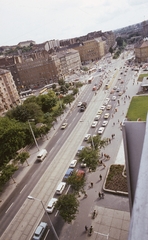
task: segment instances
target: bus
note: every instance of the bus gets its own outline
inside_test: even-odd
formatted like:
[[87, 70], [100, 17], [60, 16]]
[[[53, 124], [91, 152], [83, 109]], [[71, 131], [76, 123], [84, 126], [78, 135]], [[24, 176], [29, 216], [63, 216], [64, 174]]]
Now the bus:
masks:
[[96, 72], [96, 68], [92, 68], [90, 69], [89, 69], [88, 73], [89, 71], [89, 75], [90, 74], [94, 72]]
[[28, 89], [30, 90], [23, 91], [22, 90], [19, 94], [21, 98], [32, 94], [32, 89]]
[[92, 75], [91, 77], [88, 78], [88, 83], [91, 83], [93, 80], [94, 79]]
[[42, 95], [42, 94], [46, 94], [46, 93], [48, 89], [49, 88], [44, 88], [38, 93]]

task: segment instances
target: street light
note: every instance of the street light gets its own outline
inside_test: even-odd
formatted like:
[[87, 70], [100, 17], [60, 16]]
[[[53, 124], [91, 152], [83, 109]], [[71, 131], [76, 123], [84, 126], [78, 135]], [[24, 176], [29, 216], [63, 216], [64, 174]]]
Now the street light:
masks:
[[[28, 121], [29, 127], [30, 129], [34, 140], [37, 148], [39, 152], [39, 150], [40, 150], [37, 142], [32, 128], [29, 120]], [[34, 119], [31, 119], [31, 121], [34, 121]]]
[[57, 240], [59, 240], [59, 238], [52, 223], [50, 218], [48, 214], [42, 201], [42, 200], [39, 199], [31, 196], [28, 196], [28, 199], [32, 200], [36, 200], [40, 202], [41, 203], [44, 210], [49, 221], [53, 231]]

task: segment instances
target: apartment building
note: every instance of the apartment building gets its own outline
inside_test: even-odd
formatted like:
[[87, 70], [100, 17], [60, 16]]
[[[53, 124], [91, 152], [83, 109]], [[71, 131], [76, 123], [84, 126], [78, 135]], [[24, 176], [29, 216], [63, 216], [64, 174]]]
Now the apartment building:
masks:
[[135, 47], [135, 61], [140, 63], [141, 62], [148, 62], [148, 40], [146, 39], [142, 41], [141, 42], [136, 44]]
[[88, 40], [79, 44], [71, 46], [72, 47], [77, 50], [79, 51], [80, 56], [82, 64], [89, 63], [87, 62], [98, 60], [104, 56], [105, 54], [105, 42], [100, 38], [95, 38], [97, 39]]
[[1, 116], [7, 111], [13, 107], [20, 104], [20, 99], [17, 91], [16, 86], [11, 73], [10, 71], [2, 69], [0, 69], [0, 116]]
[[45, 51], [40, 51], [42, 52], [32, 53], [29, 55], [24, 55], [20, 57], [18, 55], [16, 62], [16, 67], [19, 77], [20, 82], [21, 80], [21, 89], [25, 90], [28, 89], [34, 89], [42, 87], [48, 84], [50, 84], [58, 81], [60, 74], [60, 60], [55, 56], [57, 55], [50, 55]]
[[64, 77], [70, 74], [75, 72], [73, 71], [80, 69], [81, 63], [80, 54], [79, 56], [79, 51], [72, 49], [65, 49], [67, 50], [62, 50], [58, 52], [56, 52], [56, 54], [60, 61], [61, 69], [61, 75], [62, 73], [61, 77], [66, 78]]

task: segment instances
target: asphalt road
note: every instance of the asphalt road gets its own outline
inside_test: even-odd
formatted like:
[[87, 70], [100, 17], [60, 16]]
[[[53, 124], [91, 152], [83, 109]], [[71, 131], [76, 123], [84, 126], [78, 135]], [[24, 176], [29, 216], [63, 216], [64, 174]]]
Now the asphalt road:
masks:
[[[0, 212], [0, 217], [1, 221], [0, 222], [1, 226], [0, 231], [0, 237], [4, 231], [20, 208], [23, 204], [23, 203], [34, 187], [44, 172], [50, 164], [52, 160], [62, 146], [65, 141], [80, 119], [84, 113], [80, 113], [76, 103], [71, 111], [66, 118], [68, 123], [68, 127], [63, 131], [59, 129], [56, 134], [53, 138], [48, 144], [47, 149], [49, 153], [46, 159], [43, 163], [35, 163], [23, 180], [17, 187], [15, 191], [11, 195], [4, 205]], [[78, 101], [86, 101], [88, 104], [94, 96], [94, 92], [92, 90], [93, 85], [101, 80], [100, 74], [95, 74], [95, 79], [92, 84], [87, 86], [85, 92], [84, 91], [80, 97], [79, 95]], [[64, 223], [61, 219], [57, 221], [58, 218], [54, 219], [54, 216], [51, 216], [53, 222], [58, 228], [58, 232], [60, 232]], [[113, 63], [112, 65], [108, 66], [108, 74], [105, 75], [109, 80], [116, 71]], [[129, 70], [126, 76], [124, 76], [124, 84], [119, 88], [125, 88], [126, 84], [131, 77], [133, 73]], [[91, 134], [96, 132], [98, 128], [102, 123], [103, 119], [98, 122], [98, 126], [94, 129], [91, 129]], [[117, 81], [120, 86], [122, 84], [117, 80], [121, 72], [117, 72], [115, 83]], [[120, 67], [122, 63], [121, 61], [116, 61], [116, 67]], [[116, 106], [116, 101], [112, 101], [112, 105]], [[112, 107], [112, 114], [114, 110], [114, 107]], [[98, 102], [98, 111], [100, 106]], [[106, 127], [107, 130], [110, 127]], [[89, 115], [88, 120], [89, 122]]]

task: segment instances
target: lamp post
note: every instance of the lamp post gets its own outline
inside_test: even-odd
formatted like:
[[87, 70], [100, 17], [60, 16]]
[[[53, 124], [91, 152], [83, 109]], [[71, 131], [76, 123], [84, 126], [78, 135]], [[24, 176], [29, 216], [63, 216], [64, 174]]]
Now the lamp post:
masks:
[[[29, 120], [28, 121], [29, 127], [31, 131], [34, 141], [39, 152], [39, 150], [40, 150], [37, 142], [32, 128]], [[30, 120], [33, 121], [33, 119]]]
[[59, 238], [54, 227], [48, 214], [42, 201], [42, 200], [39, 199], [31, 196], [28, 196], [28, 199], [32, 200], [36, 200], [40, 202], [41, 203], [47, 217], [49, 221], [53, 231], [57, 240], [59, 240]]

